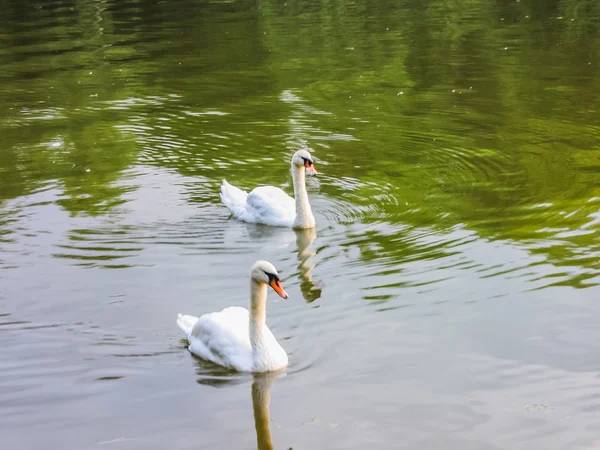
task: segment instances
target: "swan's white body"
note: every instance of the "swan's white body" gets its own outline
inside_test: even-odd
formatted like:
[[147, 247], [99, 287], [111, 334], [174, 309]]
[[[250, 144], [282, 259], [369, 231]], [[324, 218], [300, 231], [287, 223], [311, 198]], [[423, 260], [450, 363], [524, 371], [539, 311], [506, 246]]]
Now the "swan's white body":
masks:
[[[295, 198], [291, 197], [281, 189], [273, 186], [264, 186], [255, 188], [249, 194], [223, 180], [220, 197], [222, 201], [236, 218], [246, 222], [276, 226], [291, 227], [297, 229], [311, 228], [315, 226], [315, 220], [308, 199], [305, 183], [305, 167], [309, 168], [312, 173], [316, 173], [310, 153], [305, 150], [300, 150], [293, 155], [291, 167]], [[305, 166], [304, 161], [310, 161], [310, 166]]]
[[[277, 275], [275, 268], [270, 264], [264, 261], [258, 261], [253, 267], [251, 279], [251, 312], [242, 307], [228, 307], [219, 312], [209, 313], [200, 317], [178, 314], [177, 325], [186, 335], [189, 342], [189, 351], [197, 356], [222, 366], [232, 368], [242, 372], [267, 372], [282, 369], [288, 365], [288, 356], [265, 323], [266, 313], [267, 282], [263, 279], [266, 273]], [[287, 294], [281, 289], [279, 294], [286, 298]]]

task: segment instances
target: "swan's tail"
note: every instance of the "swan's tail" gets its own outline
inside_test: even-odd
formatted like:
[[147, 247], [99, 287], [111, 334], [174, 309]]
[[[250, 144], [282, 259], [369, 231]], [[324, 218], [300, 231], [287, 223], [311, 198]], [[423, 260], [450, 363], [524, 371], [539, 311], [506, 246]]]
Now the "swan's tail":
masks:
[[220, 196], [222, 201], [225, 205], [231, 212], [234, 216], [239, 217], [242, 215], [248, 194], [244, 191], [230, 184], [225, 180], [223, 180]]
[[182, 331], [188, 336], [199, 319], [197, 316], [179, 314], [178, 313], [177, 324]]

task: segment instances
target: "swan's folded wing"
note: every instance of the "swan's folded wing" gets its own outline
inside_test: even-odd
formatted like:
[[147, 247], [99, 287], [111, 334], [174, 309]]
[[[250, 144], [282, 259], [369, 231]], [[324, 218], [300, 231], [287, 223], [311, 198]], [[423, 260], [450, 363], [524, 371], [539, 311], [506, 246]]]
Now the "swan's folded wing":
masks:
[[251, 370], [252, 362], [252, 350], [249, 339], [248, 311], [244, 308], [238, 307], [231, 307], [218, 312], [208, 314], [201, 316], [190, 334], [190, 351], [198, 356], [224, 366], [232, 367], [245, 371]]
[[295, 218], [295, 200], [287, 194], [282, 189], [271, 186], [263, 186], [254, 189], [248, 196], [246, 201], [247, 207], [247, 213], [252, 215], [256, 219], [251, 221], [273, 225], [290, 226]]

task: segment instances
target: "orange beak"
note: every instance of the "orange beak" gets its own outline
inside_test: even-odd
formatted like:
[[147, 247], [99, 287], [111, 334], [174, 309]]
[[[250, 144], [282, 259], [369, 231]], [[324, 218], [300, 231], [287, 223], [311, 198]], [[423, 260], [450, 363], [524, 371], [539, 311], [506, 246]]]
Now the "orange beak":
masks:
[[273, 289], [281, 298], [286, 299], [288, 298], [288, 295], [283, 288], [279, 280], [272, 280], [268, 283]]
[[312, 175], [316, 175], [318, 173], [314, 167], [314, 163], [311, 163], [308, 161], [305, 162], [305, 167], [308, 171], [308, 173]]

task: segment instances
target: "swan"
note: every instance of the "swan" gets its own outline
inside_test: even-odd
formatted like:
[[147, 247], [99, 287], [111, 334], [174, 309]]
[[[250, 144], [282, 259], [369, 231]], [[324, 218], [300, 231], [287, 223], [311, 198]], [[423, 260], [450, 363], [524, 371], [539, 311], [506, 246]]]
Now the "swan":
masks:
[[189, 342], [188, 350], [193, 354], [222, 366], [232, 368], [241, 372], [266, 372], [280, 370], [288, 365], [288, 356], [265, 323], [266, 313], [267, 284], [285, 300], [288, 296], [281, 284], [277, 271], [270, 262], [259, 260], [254, 263], [250, 271], [251, 284], [250, 312], [242, 307], [228, 307], [219, 312], [209, 313], [200, 317], [178, 314], [177, 325], [186, 335]]
[[292, 157], [291, 166], [295, 199], [291, 197], [281, 189], [273, 186], [263, 186], [255, 188], [249, 194], [223, 180], [220, 197], [222, 201], [235, 217], [245, 222], [258, 223], [267, 225], [291, 227], [295, 229], [314, 228], [315, 220], [309, 203], [305, 183], [305, 169], [311, 174], [317, 174], [312, 156], [308, 151], [303, 149], [296, 152]]

